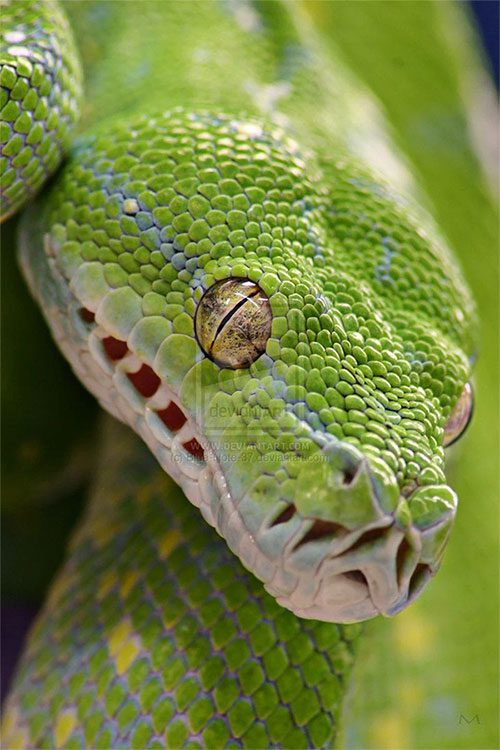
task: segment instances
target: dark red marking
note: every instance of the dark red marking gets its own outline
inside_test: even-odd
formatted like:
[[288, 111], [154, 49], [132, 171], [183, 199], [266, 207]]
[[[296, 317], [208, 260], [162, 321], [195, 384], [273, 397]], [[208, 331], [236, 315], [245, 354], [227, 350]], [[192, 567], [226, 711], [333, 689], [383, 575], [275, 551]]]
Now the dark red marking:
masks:
[[183, 444], [183, 448], [194, 457], [202, 462], [204, 459], [204, 451], [202, 447], [195, 437]]
[[110, 359], [114, 361], [122, 359], [128, 352], [128, 348], [126, 342], [117, 339], [113, 337], [107, 337], [102, 340], [103, 345], [107, 355]]
[[154, 372], [150, 366], [143, 364], [138, 371], [131, 373], [127, 373], [127, 376], [134, 386], [144, 397], [149, 398], [157, 391], [161, 381], [159, 377]]
[[84, 322], [89, 323], [93, 323], [95, 320], [95, 314], [91, 311], [85, 308], [80, 308], [79, 311], [80, 316]]
[[156, 412], [168, 429], [174, 432], [178, 431], [185, 423], [187, 418], [179, 407], [174, 402], [170, 402], [165, 409]]

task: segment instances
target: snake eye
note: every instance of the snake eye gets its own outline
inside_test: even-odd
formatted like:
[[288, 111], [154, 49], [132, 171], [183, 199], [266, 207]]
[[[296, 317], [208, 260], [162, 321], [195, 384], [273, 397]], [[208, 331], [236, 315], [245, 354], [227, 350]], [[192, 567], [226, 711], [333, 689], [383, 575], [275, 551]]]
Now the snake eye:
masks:
[[462, 392], [454, 408], [449, 417], [444, 429], [444, 435], [443, 444], [445, 448], [449, 446], [461, 437], [470, 422], [472, 417], [474, 400], [472, 387], [470, 383], [466, 383]]
[[226, 368], [235, 369], [247, 367], [264, 352], [271, 332], [272, 314], [268, 298], [257, 284], [249, 280], [233, 278], [218, 282], [209, 288], [199, 302], [195, 317], [195, 330], [197, 339], [204, 353], [218, 365]]

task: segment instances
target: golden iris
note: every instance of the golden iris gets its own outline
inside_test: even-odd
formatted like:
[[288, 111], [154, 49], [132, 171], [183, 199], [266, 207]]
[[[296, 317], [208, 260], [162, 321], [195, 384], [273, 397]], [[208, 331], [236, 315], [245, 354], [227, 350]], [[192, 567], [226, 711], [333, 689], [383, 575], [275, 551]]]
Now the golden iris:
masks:
[[269, 299], [257, 284], [247, 279], [230, 278], [216, 283], [207, 290], [198, 305], [195, 317], [195, 328], [197, 340], [205, 354], [221, 367], [235, 369], [247, 367], [263, 353], [271, 333], [272, 316]]

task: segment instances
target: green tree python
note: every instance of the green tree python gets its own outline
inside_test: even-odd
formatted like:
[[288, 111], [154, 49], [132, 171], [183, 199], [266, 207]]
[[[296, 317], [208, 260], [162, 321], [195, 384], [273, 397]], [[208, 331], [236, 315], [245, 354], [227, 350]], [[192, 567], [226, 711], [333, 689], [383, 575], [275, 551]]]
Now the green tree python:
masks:
[[[91, 501], [83, 523], [71, 542], [68, 558], [31, 635], [7, 706], [5, 738], [8, 747], [175, 747], [328, 748], [334, 743], [362, 620], [398, 613], [419, 596], [439, 567], [455, 516], [458, 501], [444, 474], [445, 448], [462, 435], [472, 413], [471, 369], [478, 349], [475, 307], [425, 186], [400, 144], [375, 93], [359, 76], [341, 43], [321, 26], [331, 10], [291, 3], [204, 2], [72, 3], [10, 1], [2, 9], [2, 210], [7, 217], [27, 204], [20, 224], [19, 251], [23, 272], [57, 343], [79, 378], [109, 413], [136, 431], [143, 443], [115, 423], [104, 423]], [[64, 157], [64, 164], [43, 190], [39, 189]], [[79, 55], [87, 82], [82, 98]]]

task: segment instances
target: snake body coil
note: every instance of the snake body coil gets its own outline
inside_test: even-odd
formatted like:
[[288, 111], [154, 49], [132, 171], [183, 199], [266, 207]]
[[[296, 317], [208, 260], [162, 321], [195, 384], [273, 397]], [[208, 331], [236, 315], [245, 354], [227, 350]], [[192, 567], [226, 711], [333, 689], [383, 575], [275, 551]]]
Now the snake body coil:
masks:
[[60, 163], [63, 154], [69, 147], [72, 127], [78, 117], [81, 94], [81, 72], [71, 32], [65, 16], [57, 4], [41, 1], [28, 3], [12, 2], [2, 4], [2, 47], [0, 61], [0, 84], [1, 88], [0, 111], [1, 127], [0, 142], [2, 146], [1, 169], [1, 186], [2, 220], [16, 211], [35, 194]]

